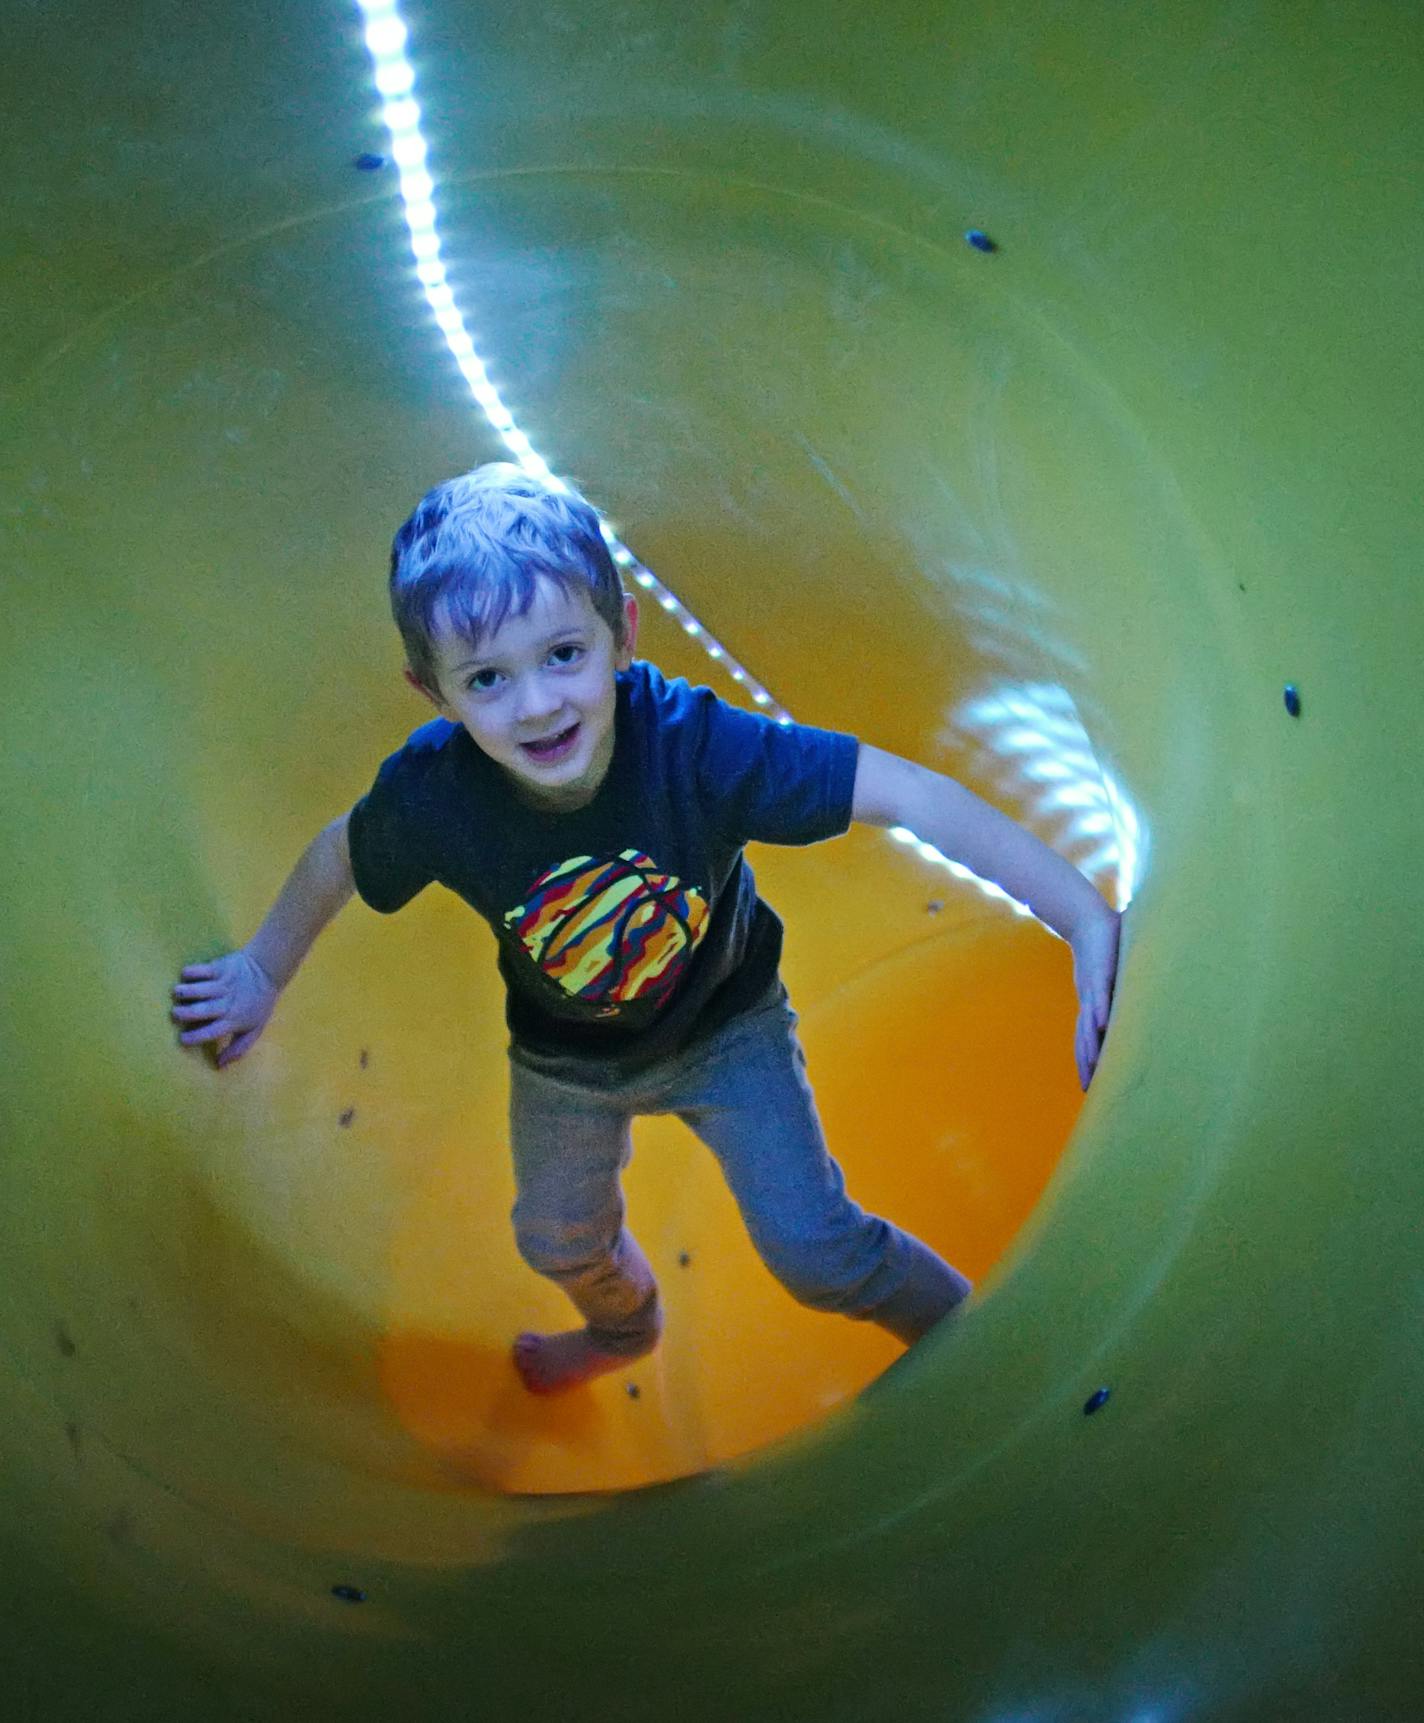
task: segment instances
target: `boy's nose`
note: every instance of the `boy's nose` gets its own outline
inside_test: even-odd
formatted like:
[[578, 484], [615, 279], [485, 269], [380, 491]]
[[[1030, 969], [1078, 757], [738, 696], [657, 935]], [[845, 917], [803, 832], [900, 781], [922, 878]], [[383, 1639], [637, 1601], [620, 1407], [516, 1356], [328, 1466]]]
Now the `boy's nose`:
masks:
[[557, 714], [563, 706], [563, 697], [561, 691], [543, 685], [537, 677], [521, 685], [515, 704], [516, 721], [525, 729], [534, 729]]

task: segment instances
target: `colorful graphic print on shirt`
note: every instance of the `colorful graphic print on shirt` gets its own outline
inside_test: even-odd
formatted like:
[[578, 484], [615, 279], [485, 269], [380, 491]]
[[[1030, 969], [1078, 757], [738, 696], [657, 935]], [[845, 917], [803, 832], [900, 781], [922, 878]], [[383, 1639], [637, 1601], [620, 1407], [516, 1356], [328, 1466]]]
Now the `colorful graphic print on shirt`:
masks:
[[534, 962], [569, 995], [597, 1008], [597, 1016], [617, 1016], [621, 1007], [637, 999], [658, 1006], [674, 991], [706, 931], [709, 910], [704, 894], [659, 870], [649, 856], [630, 848], [613, 857], [574, 857], [545, 872], [534, 882], [524, 904], [505, 913], [504, 925], [517, 935]]

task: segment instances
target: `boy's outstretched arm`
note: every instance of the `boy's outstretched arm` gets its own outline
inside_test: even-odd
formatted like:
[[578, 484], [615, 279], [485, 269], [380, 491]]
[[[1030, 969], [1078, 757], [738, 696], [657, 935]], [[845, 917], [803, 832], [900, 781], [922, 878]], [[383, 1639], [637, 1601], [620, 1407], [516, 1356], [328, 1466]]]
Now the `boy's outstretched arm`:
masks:
[[1027, 830], [951, 778], [861, 742], [851, 816], [857, 822], [886, 827], [904, 826], [977, 875], [998, 885], [1071, 945], [1074, 956], [1075, 986], [1080, 1002], [1075, 1052], [1081, 1086], [1086, 1092], [1096, 1067], [1110, 1015], [1118, 958], [1121, 918], [1083, 874]]
[[263, 923], [245, 947], [205, 963], [186, 966], [172, 991], [175, 1002], [170, 1014], [177, 1024], [199, 1024], [179, 1036], [184, 1045], [227, 1040], [215, 1061], [220, 1069], [246, 1053], [262, 1033], [282, 990], [296, 972], [318, 934], [347, 902], [355, 890], [347, 838], [347, 815], [343, 815], [317, 834], [296, 864]]

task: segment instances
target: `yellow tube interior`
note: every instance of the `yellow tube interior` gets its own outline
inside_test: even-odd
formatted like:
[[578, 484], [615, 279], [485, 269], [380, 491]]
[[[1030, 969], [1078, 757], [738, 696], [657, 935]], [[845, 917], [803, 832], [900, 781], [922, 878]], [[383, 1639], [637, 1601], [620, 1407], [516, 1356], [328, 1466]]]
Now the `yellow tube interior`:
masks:
[[[302, 847], [426, 714], [403, 684], [382, 585], [390, 532], [430, 482], [503, 452], [445, 347], [416, 279], [392, 174], [351, 165], [388, 148], [357, 12], [282, 5], [134, 14], [73, 0], [26, 15], [0, 77], [25, 158], [8, 184], [4, 638], [6, 832], [2, 1529], [13, 1693], [30, 1716], [465, 1717], [476, 1703], [546, 1716], [1109, 1718], [1403, 1719], [1418, 1696], [1417, 1236], [1417, 483], [1420, 21], [1408, 8], [987, 6], [691, 11], [647, 0], [508, 13], [441, 0], [406, 18], [450, 281], [490, 374], [542, 455], [586, 488], [642, 559], [798, 719], [844, 730], [961, 778], [1083, 866], [1128, 914], [1113, 1031], [1086, 1105], [1076, 1087], [1071, 953], [1041, 927], [876, 830], [751, 860], [788, 929], [785, 971], [830, 1143], [858, 1200], [930, 1241], [979, 1284], [974, 1306], [866, 1394], [902, 1349], [881, 1331], [799, 1308], [759, 1265], [709, 1153], [675, 1122], [642, 1120], [626, 1182], [631, 1224], [663, 1281], [669, 1330], [654, 1357], [556, 1402], [523, 1394], [506, 1356], [515, 1331], [571, 1318], [513, 1248], [501, 994], [487, 930], [437, 889], [388, 922], [355, 905], [321, 939], [254, 1054], [225, 1073], [173, 1044], [167, 992], [180, 966], [248, 938]], [[645, 598], [641, 655], [740, 698], [692, 637]]]

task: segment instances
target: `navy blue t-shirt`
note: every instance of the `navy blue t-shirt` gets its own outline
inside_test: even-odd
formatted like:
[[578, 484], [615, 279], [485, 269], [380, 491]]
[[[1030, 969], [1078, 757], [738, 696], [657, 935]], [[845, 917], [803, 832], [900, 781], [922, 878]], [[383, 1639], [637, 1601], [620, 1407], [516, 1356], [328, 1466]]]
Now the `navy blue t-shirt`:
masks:
[[576, 811], [543, 811], [518, 798], [504, 772], [457, 723], [441, 718], [425, 724], [384, 761], [370, 790], [351, 811], [349, 841], [356, 890], [372, 909], [393, 913], [434, 880], [454, 891], [486, 919], [497, 937], [512, 1050], [631, 1072], [701, 1039], [776, 987], [783, 923], [760, 898], [742, 848], [750, 840], [801, 846], [839, 835], [849, 828], [859, 743], [853, 735], [772, 720], [731, 706], [707, 688], [667, 679], [652, 663], [637, 660], [617, 677], [615, 743], [610, 768], [593, 801]]

